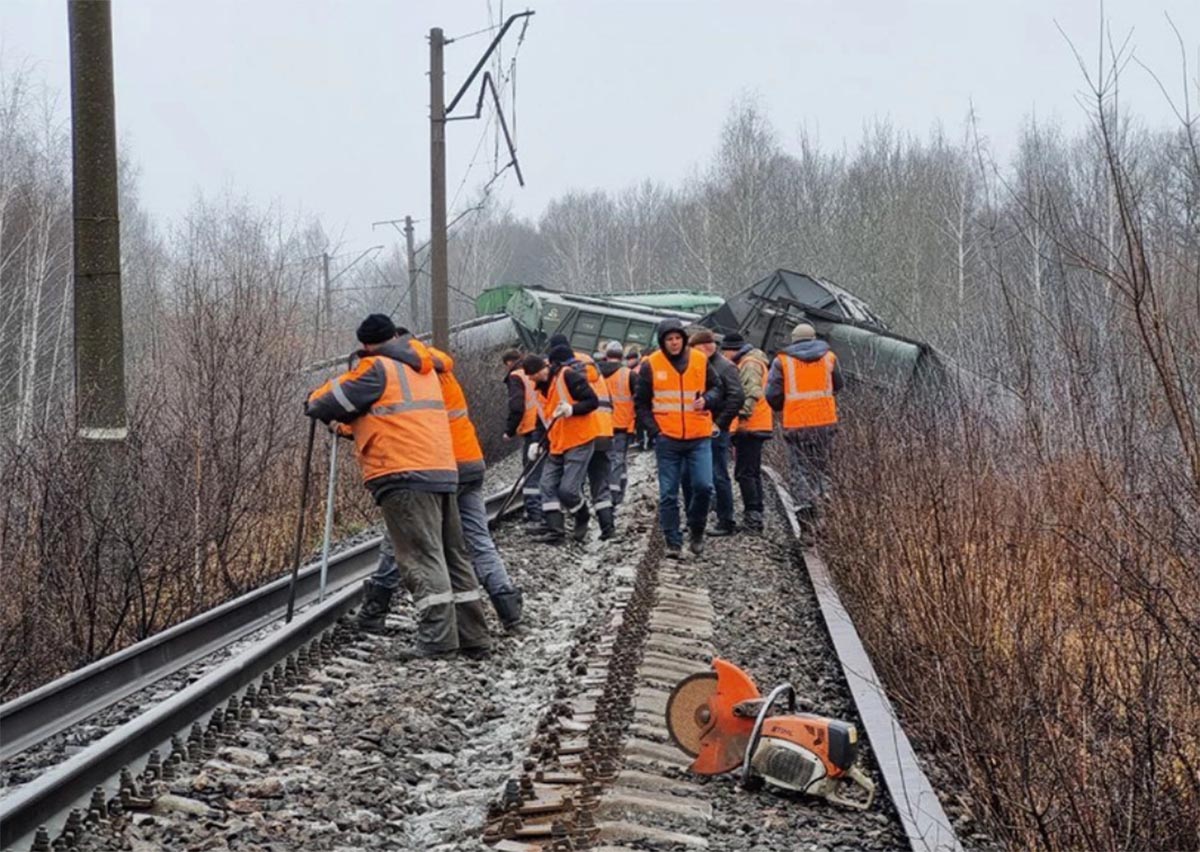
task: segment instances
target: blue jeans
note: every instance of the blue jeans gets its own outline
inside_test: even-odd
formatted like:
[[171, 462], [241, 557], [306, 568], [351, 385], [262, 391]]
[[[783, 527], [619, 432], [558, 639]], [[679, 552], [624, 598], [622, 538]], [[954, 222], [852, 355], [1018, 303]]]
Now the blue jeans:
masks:
[[655, 442], [659, 488], [659, 522], [668, 546], [682, 546], [682, 536], [680, 525], [679, 496], [685, 472], [690, 482], [691, 493], [686, 512], [689, 527], [695, 533], [702, 534], [705, 529], [713, 483], [711, 438], [678, 441], [659, 435]]
[[[718, 432], [717, 437], [711, 439], [711, 445], [713, 472], [713, 492], [718, 523], [725, 528], [734, 524], [734, 507], [732, 482], [728, 470], [731, 440], [730, 432]], [[682, 477], [682, 486], [685, 504], [691, 501], [691, 481], [686, 469]]]

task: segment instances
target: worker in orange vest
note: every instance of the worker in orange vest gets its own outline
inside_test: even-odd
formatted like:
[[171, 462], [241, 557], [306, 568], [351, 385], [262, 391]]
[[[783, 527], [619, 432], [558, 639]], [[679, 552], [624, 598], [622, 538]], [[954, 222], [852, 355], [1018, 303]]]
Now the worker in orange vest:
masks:
[[800, 521], [811, 536], [819, 511], [818, 503], [827, 495], [831, 448], [838, 420], [835, 396], [842, 388], [843, 381], [836, 357], [826, 342], [817, 339], [814, 327], [805, 321], [794, 326], [790, 344], [777, 354], [770, 367], [765, 396], [770, 407], [781, 414], [783, 433], [788, 444], [793, 493]]
[[[522, 369], [523, 354], [513, 348], [503, 353], [502, 361], [506, 369], [505, 381], [508, 403], [504, 437], [508, 439], [519, 437], [523, 439], [522, 453], [527, 456], [538, 440], [539, 428], [546, 421], [533, 380]], [[526, 524], [538, 528], [543, 526], [540, 492], [540, 479], [544, 463], [544, 457], [538, 459], [526, 477], [522, 493]]]
[[773, 435], [772, 411], [765, 397], [770, 362], [764, 353], [750, 344], [736, 331], [725, 336], [721, 343], [722, 352], [738, 369], [744, 400], [733, 428], [733, 445], [735, 453], [734, 480], [738, 483], [743, 505], [743, 526], [750, 532], [763, 532], [763, 516], [762, 455], [764, 443]]
[[[574, 358], [570, 347], [558, 346], [551, 349], [549, 362], [535, 355], [526, 356], [522, 369], [535, 381], [548, 417], [548, 454], [541, 482], [542, 504], [545, 526], [537, 535], [540, 540], [550, 543], [561, 543], [565, 537], [565, 514], [571, 514], [574, 522], [573, 537], [577, 542], [585, 539], [590, 517], [590, 511], [582, 492], [600, 426], [596, 413], [599, 401], [585, 373], [567, 366]], [[540, 448], [540, 441], [531, 451], [532, 458]]]
[[[598, 399], [598, 406], [595, 413], [599, 431], [594, 443], [593, 452], [588, 464], [587, 479], [592, 500], [591, 507], [600, 523], [600, 540], [609, 540], [615, 536], [615, 512], [610, 485], [611, 473], [611, 455], [613, 444], [613, 404], [609, 390], [593, 356], [581, 351], [572, 349], [572, 357], [567, 366], [586, 375], [587, 379]], [[549, 338], [550, 352], [559, 347], [564, 351], [571, 348], [565, 335], [555, 334]]]
[[504, 629], [511, 632], [519, 628], [523, 609], [523, 594], [512, 581], [490, 533], [483, 489], [485, 470], [484, 454], [470, 416], [465, 392], [453, 372], [454, 362], [450, 355], [430, 346], [447, 409], [453, 448], [458, 468], [459, 482], [456, 494], [463, 534], [474, 573], [489, 597]]
[[689, 529], [689, 548], [696, 557], [703, 553], [704, 537], [713, 483], [711, 436], [713, 429], [713, 412], [720, 410], [723, 399], [720, 379], [706, 355], [688, 346], [682, 322], [673, 318], [660, 321], [657, 331], [659, 349], [646, 358], [639, 370], [634, 396], [637, 416], [654, 442], [658, 471], [659, 495], [659, 522], [665, 538], [668, 558], [681, 558], [682, 534], [680, 527], [679, 494], [685, 472], [690, 480], [691, 492], [686, 511]]
[[613, 421], [613, 445], [610, 454], [610, 489], [614, 505], [619, 505], [623, 500], [627, 482], [627, 460], [628, 448], [636, 428], [636, 418], [633, 400], [633, 389], [637, 383], [633, 368], [625, 364], [623, 348], [619, 341], [612, 341], [606, 347], [604, 360], [597, 365], [606, 383], [612, 403]]
[[[381, 509], [403, 582], [412, 595], [418, 620], [416, 644], [397, 653], [398, 660], [447, 657], [459, 652], [471, 657], [487, 656], [490, 646], [480, 587], [467, 557], [455, 494], [458, 486], [458, 472], [442, 390], [429, 350], [385, 315], [368, 315], [356, 332], [363, 349], [358, 365], [309, 394], [305, 413], [326, 423], [338, 421], [351, 427], [365, 484]], [[366, 598], [386, 608], [395, 589], [367, 581]]]

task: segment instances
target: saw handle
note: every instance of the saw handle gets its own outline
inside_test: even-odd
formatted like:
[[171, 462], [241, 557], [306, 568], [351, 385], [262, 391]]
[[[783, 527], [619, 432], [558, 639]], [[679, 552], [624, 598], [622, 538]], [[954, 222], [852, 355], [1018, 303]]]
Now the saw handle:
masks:
[[[757, 714], [744, 755], [740, 782], [743, 788], [749, 789], [751, 776], [751, 759], [760, 740], [763, 723], [769, 715], [770, 708], [779, 697], [786, 692], [788, 696], [788, 711], [793, 712], [796, 707], [796, 693], [791, 683], [784, 683], [774, 688], [764, 701], [763, 699]], [[742, 703], [750, 704], [750, 701]]]

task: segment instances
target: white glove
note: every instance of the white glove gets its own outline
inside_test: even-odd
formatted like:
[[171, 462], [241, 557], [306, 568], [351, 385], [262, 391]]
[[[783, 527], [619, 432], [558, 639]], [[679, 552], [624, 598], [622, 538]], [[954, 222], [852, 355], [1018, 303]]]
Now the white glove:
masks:
[[536, 443], [530, 445], [527, 450], [526, 456], [528, 461], [531, 462], [535, 461], [541, 454], [541, 445]]
[[555, 410], [554, 415], [557, 418], [567, 418], [573, 416], [573, 406], [569, 403], [561, 401]]

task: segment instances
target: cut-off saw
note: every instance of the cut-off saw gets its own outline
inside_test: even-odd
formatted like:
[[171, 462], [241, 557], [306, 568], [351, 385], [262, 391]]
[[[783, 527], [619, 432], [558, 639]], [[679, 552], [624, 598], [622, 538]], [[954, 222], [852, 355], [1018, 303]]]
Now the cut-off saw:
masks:
[[[727, 661], [714, 658], [711, 671], [692, 674], [680, 681], [670, 693], [666, 709], [666, 724], [673, 742], [694, 760], [689, 769], [697, 774], [715, 775], [741, 768], [741, 785], [752, 789], [765, 780], [770, 785], [824, 798], [838, 805], [864, 810], [873, 803], [875, 785], [856, 764], [858, 733], [854, 724], [813, 714], [796, 713], [796, 691], [787, 683], [779, 685], [763, 699], [749, 674]], [[774, 705], [786, 697], [787, 714], [774, 715]], [[857, 786], [865, 795], [852, 798], [843, 794], [847, 787]]]

